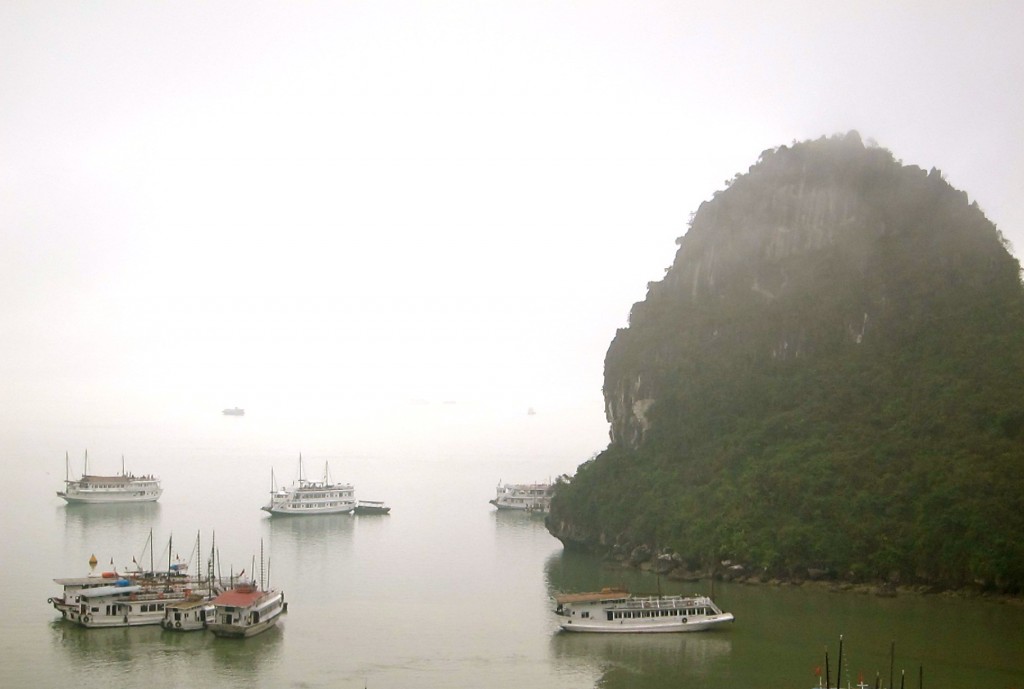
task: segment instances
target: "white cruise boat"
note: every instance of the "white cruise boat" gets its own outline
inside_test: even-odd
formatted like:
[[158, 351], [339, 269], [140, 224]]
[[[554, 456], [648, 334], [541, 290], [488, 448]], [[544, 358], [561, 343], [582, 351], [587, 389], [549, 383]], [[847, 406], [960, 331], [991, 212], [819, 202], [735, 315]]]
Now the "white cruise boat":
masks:
[[703, 631], [734, 621], [732, 613], [724, 612], [708, 597], [696, 595], [692, 596], [664, 596], [634, 597], [627, 591], [620, 589], [604, 589], [599, 592], [567, 594], [557, 595], [555, 613], [564, 618], [558, 622], [562, 630], [578, 632], [619, 633], [657, 633]]
[[354, 487], [350, 484], [337, 484], [330, 482], [329, 469], [326, 463], [323, 481], [307, 481], [303, 476], [302, 459], [300, 454], [299, 463], [299, 479], [289, 487], [275, 488], [272, 474], [272, 488], [270, 502], [261, 508], [273, 515], [306, 515], [352, 513], [357, 506]]
[[168, 606], [191, 600], [194, 595], [205, 596], [208, 592], [196, 592], [192, 590], [168, 585], [163, 587], [133, 583], [127, 579], [121, 578], [106, 586], [83, 589], [74, 596], [75, 603], [66, 609], [65, 618], [69, 621], [88, 628], [102, 628], [157, 625], [163, 621]]
[[207, 628], [217, 636], [224, 637], [244, 638], [258, 634], [275, 625], [280, 615], [287, 611], [283, 592], [275, 590], [261, 590], [255, 583], [236, 586], [211, 600], [215, 610], [212, 619], [207, 619]]
[[86, 453], [84, 474], [78, 479], [72, 481], [66, 455], [66, 467], [65, 490], [56, 494], [70, 504], [76, 504], [152, 502], [158, 500], [162, 493], [161, 481], [153, 475], [136, 476], [125, 471], [122, 456], [122, 473], [115, 476], [106, 476], [92, 475], [88, 473], [88, 458]]
[[553, 485], [549, 483], [523, 484], [503, 484], [499, 483], [496, 490], [496, 497], [488, 502], [501, 510], [516, 510], [538, 512], [547, 512], [550, 505], [551, 497], [553, 493]]

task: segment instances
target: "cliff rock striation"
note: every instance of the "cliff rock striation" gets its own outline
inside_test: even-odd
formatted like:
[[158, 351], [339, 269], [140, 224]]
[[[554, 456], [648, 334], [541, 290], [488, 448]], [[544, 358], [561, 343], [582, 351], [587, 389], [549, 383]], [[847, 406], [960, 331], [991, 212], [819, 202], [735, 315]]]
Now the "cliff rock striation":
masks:
[[663, 280], [649, 284], [646, 299], [632, 307], [628, 327], [618, 330], [606, 355], [604, 393], [611, 445], [560, 485], [547, 525], [568, 546], [610, 552], [644, 544], [656, 552], [672, 552], [681, 569], [707, 569], [729, 560], [766, 576], [801, 578], [811, 571], [841, 578], [1019, 590], [1024, 583], [1024, 302], [1019, 266], [1000, 233], [965, 193], [950, 186], [938, 171], [901, 164], [888, 150], [866, 145], [853, 133], [763, 151], [757, 163], [698, 209]]

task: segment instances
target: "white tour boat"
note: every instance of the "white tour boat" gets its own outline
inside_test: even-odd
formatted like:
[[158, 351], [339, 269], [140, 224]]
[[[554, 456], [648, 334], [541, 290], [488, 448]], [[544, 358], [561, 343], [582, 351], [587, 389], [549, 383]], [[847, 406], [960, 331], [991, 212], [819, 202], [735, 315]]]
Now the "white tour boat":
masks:
[[634, 633], [680, 632], [703, 631], [733, 621], [734, 617], [731, 613], [723, 612], [709, 597], [696, 595], [692, 596], [664, 596], [634, 597], [627, 591], [620, 589], [604, 589], [599, 592], [567, 594], [557, 595], [555, 612], [564, 619], [558, 623], [563, 630], [577, 632]]
[[503, 484], [499, 483], [496, 490], [496, 497], [488, 502], [501, 510], [514, 510], [544, 512], [548, 510], [553, 492], [553, 485], [549, 483], [523, 484]]
[[191, 590], [171, 586], [157, 587], [135, 583], [121, 577], [108, 586], [83, 589], [75, 595], [76, 604], [69, 606], [64, 617], [69, 621], [88, 628], [102, 628], [157, 625], [164, 621], [167, 606], [191, 600], [194, 595], [204, 596], [206, 592], [196, 594]]
[[214, 611], [212, 618], [207, 618], [207, 628], [217, 636], [241, 638], [252, 636], [264, 631], [275, 625], [278, 619], [287, 609], [283, 592], [274, 590], [262, 590], [254, 583], [237, 586], [221, 594], [212, 600]]
[[304, 515], [352, 513], [357, 506], [354, 487], [350, 484], [336, 484], [331, 482], [328, 465], [325, 464], [324, 477], [322, 481], [307, 481], [303, 476], [302, 459], [300, 454], [299, 463], [299, 479], [289, 487], [276, 488], [272, 474], [272, 488], [270, 502], [261, 508], [273, 515]]
[[119, 578], [115, 572], [107, 572], [100, 574], [86, 577], [64, 578], [58, 578], [53, 581], [62, 587], [62, 592], [60, 596], [48, 598], [48, 601], [64, 618], [68, 617], [69, 610], [77, 609], [80, 603], [80, 593], [84, 590], [111, 586]]
[[136, 476], [125, 471], [122, 456], [122, 474], [114, 476], [89, 475], [88, 470], [88, 458], [86, 452], [85, 463], [85, 471], [79, 480], [71, 480], [66, 454], [66, 469], [65, 490], [56, 494], [70, 504], [85, 503], [118, 503], [151, 502], [158, 500], [162, 493], [161, 481], [153, 475]]

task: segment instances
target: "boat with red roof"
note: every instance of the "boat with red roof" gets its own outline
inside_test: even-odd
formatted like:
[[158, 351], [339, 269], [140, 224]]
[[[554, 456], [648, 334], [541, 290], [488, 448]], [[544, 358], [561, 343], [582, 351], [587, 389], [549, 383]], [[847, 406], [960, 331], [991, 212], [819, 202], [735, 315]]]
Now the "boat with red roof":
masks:
[[287, 611], [287, 604], [284, 600], [283, 591], [261, 589], [253, 582], [239, 585], [219, 595], [211, 601], [215, 609], [211, 620], [207, 619], [207, 628], [217, 636], [241, 638], [252, 636], [260, 633], [275, 625], [280, 615]]

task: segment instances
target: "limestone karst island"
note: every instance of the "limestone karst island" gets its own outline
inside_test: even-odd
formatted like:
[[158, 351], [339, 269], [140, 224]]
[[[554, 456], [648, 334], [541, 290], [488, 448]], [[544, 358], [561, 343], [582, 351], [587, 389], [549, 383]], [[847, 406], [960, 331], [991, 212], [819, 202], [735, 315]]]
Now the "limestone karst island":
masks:
[[931, 590], [953, 589], [1020, 594], [1024, 585], [1024, 302], [1020, 266], [1007, 242], [968, 194], [952, 187], [938, 170], [908, 165], [853, 133], [764, 151], [747, 173], [738, 175], [695, 212], [664, 279], [649, 284], [646, 298], [632, 308], [627, 326], [616, 333], [606, 355], [603, 392], [610, 429], [610, 446], [558, 483], [547, 526], [567, 547], [587, 549], [680, 577], [706, 575], [799, 581], [812, 579]]

